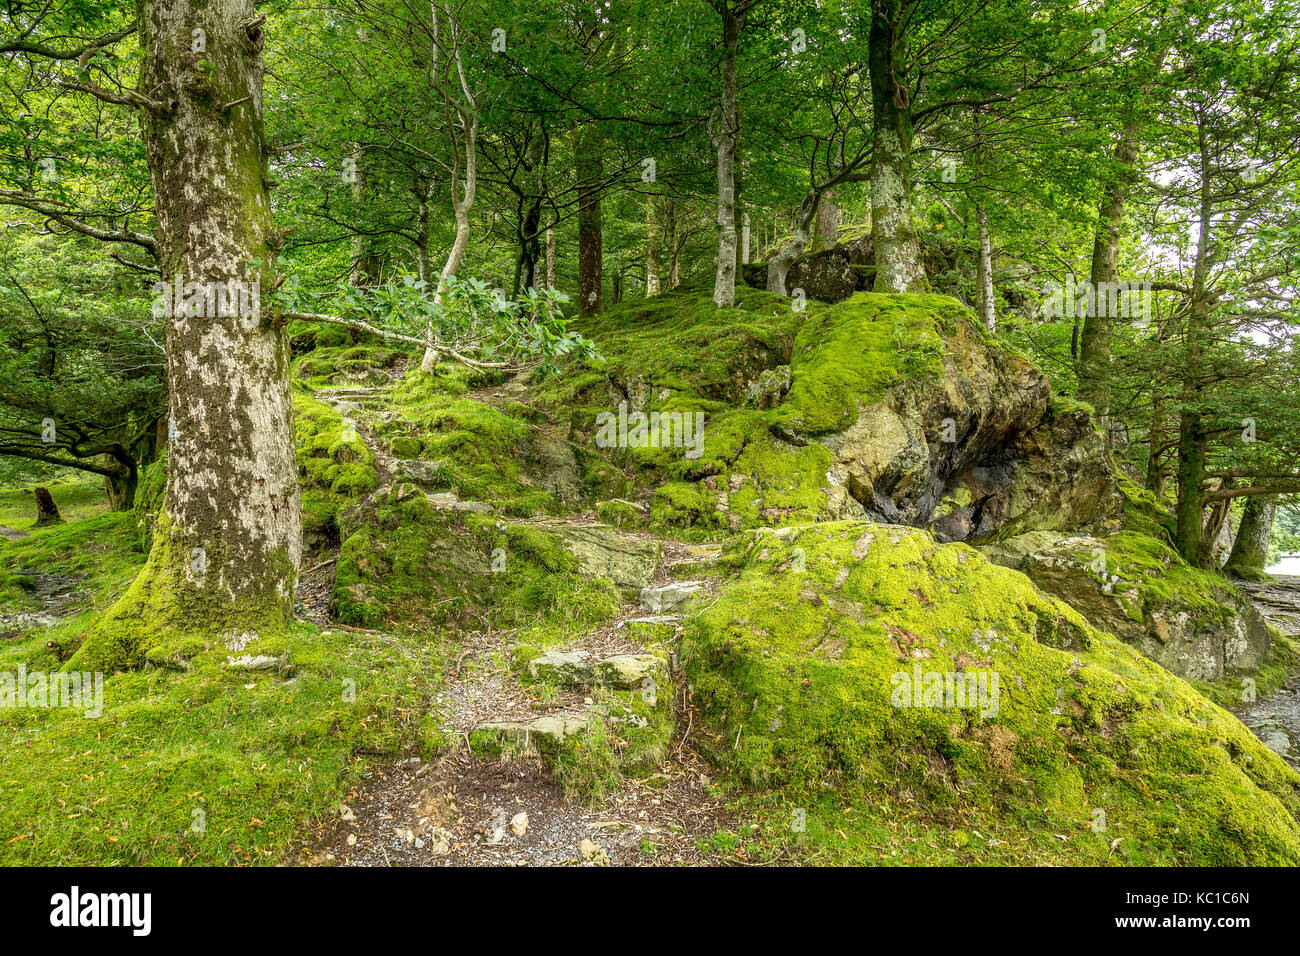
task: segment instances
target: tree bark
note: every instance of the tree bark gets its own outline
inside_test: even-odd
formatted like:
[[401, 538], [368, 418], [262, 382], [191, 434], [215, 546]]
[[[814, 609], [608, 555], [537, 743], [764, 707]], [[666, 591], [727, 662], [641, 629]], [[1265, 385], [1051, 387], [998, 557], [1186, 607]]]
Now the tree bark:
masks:
[[723, 24], [722, 35], [724, 52], [720, 66], [721, 82], [720, 107], [715, 131], [717, 166], [717, 201], [718, 253], [713, 301], [720, 308], [734, 305], [738, 252], [736, 173], [736, 155], [739, 137], [739, 119], [736, 102], [736, 63], [739, 38], [745, 16], [744, 12], [737, 13], [730, 0], [722, 0], [720, 8]]
[[660, 266], [659, 231], [655, 215], [654, 201], [653, 197], [647, 197], [646, 204], [647, 243], [646, 250], [646, 295], [651, 296], [657, 295], [660, 290], [659, 272]]
[[668, 286], [669, 290], [676, 289], [680, 281], [680, 258], [677, 234], [677, 207], [676, 200], [672, 197], [668, 197], [665, 201], [664, 216], [664, 242], [669, 259], [668, 280]]
[[1275, 498], [1260, 495], [1247, 498], [1235, 541], [1224, 567], [1226, 572], [1248, 575], [1262, 571], [1266, 564], [1276, 507]]
[[582, 316], [593, 316], [603, 311], [603, 246], [601, 189], [603, 174], [603, 139], [599, 126], [592, 121], [575, 131], [575, 156], [576, 174], [580, 185], [577, 220], [578, 236], [578, 271], [579, 311]]
[[[375, 250], [373, 238], [358, 232], [352, 238], [352, 268], [349, 282], [356, 287], [377, 286], [380, 282], [382, 271], [382, 256]], [[354, 202], [359, 208], [363, 200], [366, 177], [362, 162], [364, 158], [363, 152], [358, 145], [354, 145], [352, 156], [354, 180], [352, 186]]]
[[842, 213], [836, 202], [836, 190], [828, 190], [819, 204], [817, 213], [815, 239], [812, 245], [814, 252], [834, 247], [838, 241], [838, 234], [842, 219]]
[[926, 283], [910, 202], [910, 158], [913, 135], [909, 90], [898, 78], [899, 64], [895, 62], [896, 28], [903, 15], [901, 0], [875, 0], [868, 42], [868, 54], [874, 116], [871, 184], [872, 234], [877, 271], [874, 291], [895, 293], [924, 291]]
[[[1137, 155], [1137, 124], [1131, 122], [1124, 127], [1114, 149], [1114, 158], [1121, 172], [1106, 188], [1105, 195], [1100, 205], [1090, 270], [1090, 284], [1093, 292], [1117, 278], [1120, 234], [1125, 212], [1127, 193]], [[1111, 340], [1115, 318], [1105, 313], [1108, 309], [1092, 307], [1083, 318], [1077, 367], [1081, 398], [1093, 405], [1109, 447], [1110, 396], [1106, 376], [1112, 359]], [[1094, 295], [1089, 299], [1095, 303], [1101, 297]]]
[[811, 190], [803, 199], [794, 225], [790, 242], [775, 256], [768, 263], [766, 291], [787, 295], [786, 279], [790, 269], [803, 253], [809, 242], [819, 203], [820, 193], [816, 190]]
[[[167, 629], [215, 636], [236, 631], [256, 634], [283, 628], [291, 619], [296, 575], [301, 555], [301, 519], [288, 372], [289, 350], [284, 325], [259, 315], [260, 285], [251, 287], [247, 308], [221, 310], [237, 315], [195, 315], [186, 307], [167, 309], [167, 371], [174, 432], [170, 441], [165, 503], [145, 566], [123, 598], [104, 615], [78, 656], [108, 666], [138, 663], [147, 644]], [[275, 236], [267, 187], [262, 121], [263, 25], [250, 0], [143, 0], [140, 19], [144, 53], [140, 88], [166, 108], [147, 112], [143, 124], [145, 152], [153, 186], [159, 259], [163, 281], [208, 284], [258, 281], [272, 274]], [[200, 57], [191, 52], [192, 30], [204, 29], [207, 49]], [[252, 261], [262, 262], [262, 273], [245, 273]]]
[[988, 216], [985, 208], [981, 203], [977, 208], [976, 213], [979, 249], [979, 256], [977, 268], [977, 280], [979, 291], [979, 309], [980, 319], [989, 332], [996, 332], [996, 320], [994, 290], [992, 278], [992, 250]]
[[[453, 81], [443, 79], [438, 70], [438, 12], [436, 3], [431, 8], [435, 49], [435, 82], [439, 84], [450, 113], [459, 118], [459, 132], [454, 119], [449, 133], [453, 158], [451, 168], [450, 193], [456, 227], [453, 243], [440, 275], [434, 303], [441, 306], [450, 279], [462, 265], [470, 234], [469, 214], [475, 202], [477, 182], [477, 140], [479, 113], [477, 101], [470, 89], [461, 58], [459, 29], [454, 20], [448, 17], [452, 54], [449, 65], [456, 72], [455, 81], [459, 86], [459, 93], [453, 91]], [[421, 371], [432, 371], [440, 355], [432, 317], [425, 329], [425, 349], [421, 363]], [[461, 158], [462, 138], [464, 155], [463, 168]], [[463, 192], [459, 191], [463, 175]]]
[[42, 486], [34, 488], [34, 495], [37, 508], [37, 514], [35, 522], [35, 527], [42, 527], [62, 523], [63, 520], [53, 499], [48, 489]]
[[550, 227], [545, 232], [545, 256], [546, 288], [555, 289], [556, 250], [554, 228]]

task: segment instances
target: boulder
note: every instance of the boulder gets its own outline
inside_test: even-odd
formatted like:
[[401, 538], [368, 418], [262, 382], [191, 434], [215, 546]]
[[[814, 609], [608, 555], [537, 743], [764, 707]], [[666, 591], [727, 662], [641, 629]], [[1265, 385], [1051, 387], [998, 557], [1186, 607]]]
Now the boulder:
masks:
[[654, 575], [659, 563], [661, 547], [658, 542], [623, 533], [603, 525], [586, 525], [556, 523], [546, 525], [562, 542], [564, 547], [577, 559], [580, 573], [595, 577], [605, 577], [619, 586], [642, 587], [648, 584]]
[[657, 587], [647, 587], [642, 589], [640, 599], [641, 607], [652, 615], [672, 614], [682, 611], [703, 585], [701, 581], [681, 581]]
[[581, 686], [601, 684], [626, 690], [640, 687], [648, 679], [664, 681], [664, 660], [652, 654], [630, 654], [616, 655], [592, 662], [590, 655], [583, 651], [567, 652], [551, 651], [531, 659], [527, 664], [530, 675], [536, 679], [546, 679], [563, 684]]
[[[1300, 864], [1300, 779], [1236, 718], [1117, 638], [1098, 630], [1067, 604], [1044, 594], [1023, 574], [994, 565], [967, 545], [938, 543], [927, 531], [855, 522], [827, 522], [777, 533], [755, 530], [734, 546], [730, 557], [739, 574], [685, 628], [680, 654], [700, 720], [698, 740], [707, 755], [758, 788], [832, 790], [845, 806], [885, 799], [908, 828], [921, 820], [983, 833], [1022, 832], [1027, 818], [1044, 834], [1060, 834], [1062, 855], [1104, 864], [1117, 852], [1129, 862], [1228, 865]], [[1107, 832], [1088, 832], [1097, 807], [1106, 811]]]
[[1128, 531], [1105, 537], [1075, 536], [1037, 532], [1000, 541], [988, 549], [992, 561], [1024, 572], [1040, 589], [1066, 602], [1098, 628], [1119, 637], [1173, 673], [1185, 678], [1210, 681], [1233, 675], [1251, 674], [1271, 658], [1271, 635], [1262, 614], [1227, 581], [1216, 574], [1188, 567], [1170, 547], [1145, 535]]
[[413, 482], [417, 484], [430, 485], [435, 483], [442, 466], [441, 462], [416, 459], [398, 459], [393, 462], [391, 468], [395, 480], [401, 482]]
[[[876, 400], [863, 402], [849, 415], [843, 388], [838, 388], [836, 361], [830, 350], [843, 350], [846, 344], [829, 335], [796, 357], [791, 395], [801, 409], [783, 425], [787, 437], [796, 445], [817, 442], [830, 450], [827, 511], [834, 517], [864, 519], [931, 528], [938, 540], [978, 542], [1022, 530], [1074, 530], [1116, 515], [1124, 504], [1088, 409], [1052, 399], [1048, 381], [1036, 368], [983, 333], [964, 309], [941, 305], [952, 300], [925, 296], [906, 320], [926, 320], [943, 334], [930, 367], [897, 377]], [[890, 319], [888, 304], [873, 296], [862, 301], [868, 323]], [[823, 393], [830, 401], [824, 409], [809, 407]], [[858, 305], [861, 296], [838, 308]]]

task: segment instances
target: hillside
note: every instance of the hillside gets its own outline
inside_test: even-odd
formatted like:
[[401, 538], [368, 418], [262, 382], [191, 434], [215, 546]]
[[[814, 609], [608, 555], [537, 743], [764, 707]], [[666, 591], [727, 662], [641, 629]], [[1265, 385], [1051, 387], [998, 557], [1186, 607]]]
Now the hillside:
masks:
[[103, 613], [130, 586], [159, 519], [165, 459], [144, 475], [135, 511], [84, 516], [4, 544], [2, 671], [105, 671], [102, 723], [65, 709], [5, 709], [0, 765], [5, 862], [126, 863], [496, 863], [500, 862], [1223, 865], [1300, 864], [1300, 775], [1229, 713], [1244, 678], [1266, 696], [1297, 670], [1295, 649], [1223, 575], [1188, 567], [1170, 546], [1168, 515], [1112, 464], [1086, 406], [1061, 398], [1030, 361], [985, 332], [963, 306], [943, 296], [858, 293], [835, 306], [740, 289], [736, 309], [716, 313], [706, 293], [686, 290], [626, 302], [576, 326], [599, 353], [559, 372], [486, 373], [446, 364], [425, 375], [411, 350], [330, 325], [292, 327], [294, 427], [303, 516], [303, 555], [291, 628], [166, 628]]

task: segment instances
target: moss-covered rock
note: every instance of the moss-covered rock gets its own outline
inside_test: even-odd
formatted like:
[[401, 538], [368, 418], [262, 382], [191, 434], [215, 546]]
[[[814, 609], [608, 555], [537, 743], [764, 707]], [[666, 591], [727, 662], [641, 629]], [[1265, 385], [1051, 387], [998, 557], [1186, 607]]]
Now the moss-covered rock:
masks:
[[[1122, 506], [1101, 440], [1086, 409], [1053, 403], [1048, 381], [1028, 361], [990, 338], [961, 303], [942, 296], [859, 293], [833, 306], [810, 302], [799, 311], [790, 300], [744, 289], [734, 309], [717, 311], [703, 294], [684, 292], [620, 306], [585, 328], [606, 356], [541, 389], [550, 409], [570, 425], [576, 443], [596, 449], [599, 421], [619, 416], [619, 445], [604, 453], [652, 486], [651, 523], [702, 538], [755, 527], [775, 527], [831, 518], [865, 518], [932, 528], [944, 540], [980, 540], [1034, 528], [1075, 529], [1106, 519]], [[621, 424], [637, 416], [701, 415], [704, 437], [690, 455], [674, 444], [638, 439], [634, 428]]]
[[371, 506], [348, 512], [333, 590], [335, 612], [342, 623], [370, 627], [392, 624], [454, 631], [489, 626], [524, 628], [527, 633], [540, 632], [545, 642], [553, 642], [582, 629], [593, 627], [613, 616], [621, 598], [608, 578], [584, 576], [579, 561], [554, 532], [525, 524], [506, 524], [490, 516], [434, 508], [422, 494], [398, 501], [395, 493]]
[[1022, 571], [1042, 590], [1067, 602], [1097, 627], [1118, 636], [1173, 673], [1192, 680], [1213, 681], [1227, 676], [1252, 674], [1271, 657], [1271, 635], [1263, 616], [1226, 579], [1215, 573], [1189, 567], [1169, 545], [1137, 532], [1126, 531], [1105, 537], [1065, 536], [1038, 532], [999, 543], [995, 561]]
[[[1040, 593], [1024, 575], [992, 564], [969, 546], [938, 544], [927, 532], [853, 521], [754, 534], [729, 555], [739, 577], [686, 627], [680, 654], [706, 725], [698, 737], [715, 759], [755, 785], [784, 787], [789, 795], [835, 787], [850, 795], [887, 791], [895, 804], [959, 829], [987, 821], [1073, 835], [1080, 860], [1107, 861], [1117, 845], [1130, 863], [1293, 864], [1300, 861], [1300, 778], [1229, 714], [1122, 642], [1092, 627], [1072, 608]], [[1088, 831], [1097, 808], [1105, 813], [1105, 834]], [[965, 702], [955, 691], [963, 685], [973, 693]]]

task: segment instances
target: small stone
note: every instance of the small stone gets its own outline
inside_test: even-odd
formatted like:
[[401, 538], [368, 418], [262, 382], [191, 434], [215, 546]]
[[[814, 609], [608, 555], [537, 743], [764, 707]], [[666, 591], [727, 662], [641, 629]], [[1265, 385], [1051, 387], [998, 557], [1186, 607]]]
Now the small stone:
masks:
[[606, 850], [591, 840], [584, 838], [580, 845], [580, 855], [583, 861], [596, 866], [610, 866], [610, 859]]
[[348, 846], [355, 846], [357, 843], [357, 836], [354, 834], [349, 834], [346, 841]]
[[529, 822], [527, 811], [521, 811], [512, 818], [510, 822], [511, 829], [516, 837], [521, 837], [526, 833]]
[[432, 854], [438, 856], [442, 856], [448, 854], [451, 848], [451, 833], [440, 827], [434, 827], [430, 833], [429, 849]]
[[348, 822], [354, 821], [356, 819], [355, 814], [347, 805], [340, 805], [339, 810], [340, 816], [343, 821]]

